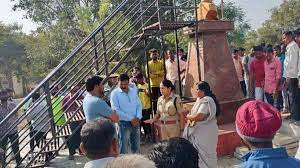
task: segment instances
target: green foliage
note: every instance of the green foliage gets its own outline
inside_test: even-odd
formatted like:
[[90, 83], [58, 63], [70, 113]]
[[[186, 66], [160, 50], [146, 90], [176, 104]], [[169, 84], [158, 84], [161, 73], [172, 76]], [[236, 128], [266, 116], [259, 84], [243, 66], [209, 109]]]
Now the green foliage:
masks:
[[[228, 2], [224, 4], [224, 18], [222, 19], [227, 20], [234, 21], [235, 27], [234, 31], [228, 32], [228, 39], [230, 46], [235, 47], [243, 47], [247, 41], [246, 36], [247, 32], [251, 30], [251, 28], [249, 24], [245, 19], [245, 13], [243, 9], [232, 2]], [[184, 36], [179, 30], [178, 36], [179, 42], [179, 46], [183, 48], [187, 51], [188, 45], [188, 37]], [[169, 47], [175, 48], [175, 37], [174, 33], [170, 33], [164, 36], [166, 43]], [[218, 6], [218, 12], [221, 17], [221, 6]]]
[[28, 70], [30, 66], [30, 61], [26, 56], [24, 53], [24, 49], [23, 40], [25, 37], [25, 35], [21, 33], [21, 27], [15, 24], [11, 25], [5, 25], [2, 23], [0, 23], [0, 73], [6, 76], [7, 79], [10, 80], [12, 76], [13, 75], [14, 75], [19, 79], [25, 79], [22, 77], [26, 77], [27, 74], [29, 70]]
[[[251, 28], [249, 24], [245, 19], [245, 13], [243, 9], [232, 2], [226, 2], [224, 5], [224, 18], [222, 19], [227, 20], [234, 21], [235, 27], [234, 31], [228, 32], [228, 39], [230, 46], [235, 47], [243, 47], [246, 41], [246, 34]], [[221, 16], [221, 6], [218, 6], [219, 16]]]
[[[26, 17], [42, 26], [34, 33], [27, 36], [23, 36], [21, 41], [25, 48], [27, 62], [29, 61], [30, 66], [25, 66], [27, 75], [25, 75], [28, 81], [35, 81], [44, 77], [64, 59], [81, 41], [101, 23], [122, 0], [36, 0], [11, 0], [15, 2], [14, 9], [18, 10], [20, 9], [26, 11]], [[225, 6], [225, 17], [226, 19], [235, 21], [236, 30], [228, 34], [230, 43], [233, 46], [239, 47], [245, 44], [245, 33], [251, 28], [245, 19], [245, 15], [242, 9], [229, 1]], [[132, 20], [125, 18], [120, 11], [115, 18], [110, 21], [104, 29], [105, 34], [111, 31], [118, 32], [114, 35], [109, 35], [108, 39], [112, 38], [116, 39], [124, 34], [127, 29], [134, 28], [126, 32], [127, 33], [112, 51], [107, 54], [110, 58], [120, 46], [133, 35], [134, 31], [140, 28], [140, 25], [132, 26]], [[164, 49], [168, 48], [175, 49], [175, 33], [169, 33], [164, 36], [165, 44]], [[184, 36], [180, 30], [178, 36], [179, 46], [187, 51], [188, 45], [188, 37]], [[160, 41], [155, 37], [152, 43], [148, 48], [154, 47], [158, 48]], [[173, 0], [161, 1], [165, 6], [172, 5]], [[144, 49], [138, 49], [131, 54], [136, 56], [141, 53]], [[116, 41], [112, 40], [107, 42], [107, 46], [115, 45]], [[114, 30], [111, 26], [117, 22], [117, 18], [121, 18], [118, 24]], [[171, 11], [166, 11], [161, 14], [167, 16], [172, 15]], [[122, 57], [125, 53], [119, 52], [118, 57]], [[119, 61], [117, 59], [113, 61]], [[1, 33], [0, 40], [1, 42]]]
[[286, 0], [278, 7], [274, 8], [271, 10], [272, 14], [270, 19], [264, 22], [264, 23], [257, 31], [249, 33], [247, 36], [248, 46], [255, 45], [263, 42], [267, 43], [272, 44], [280, 43], [281, 35], [283, 31], [290, 30], [292, 31], [298, 28], [300, 28], [300, 1], [298, 0]]
[[[176, 48], [176, 42], [175, 33], [168, 33], [170, 34], [166, 34], [164, 37], [166, 43], [168, 48], [171, 49], [175, 50]], [[184, 36], [182, 32], [183, 31], [178, 31], [178, 43], [179, 41], [178, 45], [179, 47], [184, 49], [186, 52], [188, 49], [188, 41], [189, 43], [188, 37]]]

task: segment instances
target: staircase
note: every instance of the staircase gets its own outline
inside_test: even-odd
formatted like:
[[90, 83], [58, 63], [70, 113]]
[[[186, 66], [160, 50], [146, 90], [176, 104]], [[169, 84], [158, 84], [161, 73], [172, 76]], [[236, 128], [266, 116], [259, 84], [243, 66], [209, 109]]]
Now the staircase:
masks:
[[[13, 122], [5, 132], [7, 136], [17, 125], [19, 138], [12, 143], [19, 144], [19, 149], [22, 159], [22, 164], [26, 167], [44, 167], [54, 158], [58, 155], [59, 151], [65, 147], [67, 142], [72, 136], [85, 122], [85, 118], [81, 107], [82, 102], [79, 98], [85, 91], [84, 80], [90, 76], [98, 74], [105, 77], [103, 83], [107, 81], [109, 76], [114, 73], [121, 73], [128, 72], [134, 65], [146, 65], [148, 61], [147, 51], [151, 45], [161, 43], [160, 51], [164, 51], [164, 43], [163, 34], [172, 32], [176, 34], [176, 42], [178, 45], [177, 30], [190, 25], [197, 24], [194, 14], [198, 0], [123, 0], [93, 32], [88, 36], [63, 60], [60, 63], [34, 90], [21, 101], [13, 111], [0, 122], [0, 128], [12, 117], [16, 115], [18, 119]], [[39, 119], [36, 125], [40, 124], [41, 129], [46, 128], [51, 125], [44, 134], [46, 138], [33, 146], [33, 151], [29, 151], [30, 142], [37, 134], [30, 135], [30, 125], [26, 118], [39, 108], [39, 113], [35, 113], [33, 121]], [[62, 97], [69, 94], [72, 86], [78, 86], [81, 88], [77, 92], [75, 101], [71, 99], [64, 105], [62, 105], [63, 99]], [[16, 154], [7, 151], [5, 166], [17, 166], [21, 163], [15, 163], [13, 157]], [[74, 113], [66, 113], [73, 102], [80, 106]], [[40, 92], [40, 98], [33, 103], [30, 103], [35, 92]], [[79, 126], [72, 131], [69, 124], [73, 122], [80, 122]], [[25, 104], [29, 104], [29, 108], [20, 114]], [[5, 149], [12, 148], [10, 143]], [[43, 103], [47, 104], [40, 108]], [[47, 115], [42, 116], [45, 112]], [[45, 118], [47, 122], [43, 122]], [[0, 140], [3, 140], [4, 135]]]

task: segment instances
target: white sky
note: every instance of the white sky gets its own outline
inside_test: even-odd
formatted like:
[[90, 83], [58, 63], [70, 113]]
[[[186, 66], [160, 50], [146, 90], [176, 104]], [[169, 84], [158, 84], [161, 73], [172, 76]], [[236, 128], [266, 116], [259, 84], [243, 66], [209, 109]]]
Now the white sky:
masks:
[[[249, 22], [253, 29], [255, 29], [259, 27], [264, 21], [270, 17], [270, 13], [269, 10], [274, 7], [280, 5], [280, 3], [284, 0], [230, 0], [228, 1], [233, 1], [237, 3], [244, 9], [245, 9], [246, 14], [246, 18]], [[11, 2], [11, 0], [1, 0], [0, 11], [0, 21], [6, 24], [14, 23], [18, 23], [18, 24], [23, 26], [23, 31], [26, 33], [30, 33], [30, 31], [37, 29], [37, 25], [30, 20], [28, 20], [24, 19], [24, 16], [25, 12], [21, 11], [13, 11], [12, 9], [14, 2]], [[215, 0], [215, 3], [218, 3], [222, 0]], [[228, 0], [224, 0], [225, 3]]]

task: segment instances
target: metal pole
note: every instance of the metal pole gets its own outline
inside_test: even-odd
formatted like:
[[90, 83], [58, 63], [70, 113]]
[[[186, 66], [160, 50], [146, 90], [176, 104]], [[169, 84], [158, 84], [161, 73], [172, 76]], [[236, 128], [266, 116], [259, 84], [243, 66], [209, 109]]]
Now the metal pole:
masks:
[[44, 86], [44, 91], [46, 94], [46, 101], [49, 108], [48, 109], [48, 114], [50, 119], [51, 119], [50, 123], [52, 136], [55, 138], [56, 138], [56, 134], [55, 129], [54, 119], [52, 105], [50, 91], [49, 85], [49, 81], [45, 83]]
[[200, 74], [199, 72], [201, 72], [200, 66], [200, 56], [199, 45], [199, 41], [198, 37], [199, 39], [198, 34], [199, 36], [198, 31], [199, 31], [198, 26], [198, 15], [197, 11], [198, 7], [197, 6], [197, 0], [194, 0], [195, 12], [195, 32], [196, 46], [197, 62], [198, 66], [198, 77], [200, 82], [201, 80], [201, 73]]
[[166, 80], [166, 75], [167, 71], [166, 68], [166, 64], [164, 63], [166, 63], [164, 51], [164, 40], [163, 35], [160, 35], [161, 41], [161, 54], [163, 62], [164, 70], [164, 77]]
[[221, 18], [223, 21], [224, 15], [224, 0], [221, 0], [221, 16], [222, 14]]
[[[147, 81], [148, 85], [149, 92], [151, 100], [151, 102], [153, 102], [152, 99], [153, 98], [152, 93], [150, 81], [150, 76], [149, 61], [149, 57], [148, 59], [146, 48], [147, 44], [147, 40], [145, 38], [144, 41], [144, 55], [146, 59], [146, 63], [147, 61], [146, 66], [147, 71], [146, 73], [148, 77]], [[153, 142], [155, 142], [155, 131], [153, 125], [151, 125], [152, 139]], [[152, 111], [152, 118], [153, 118], [155, 114], [154, 115], [153, 105], [154, 104], [150, 103]]]
[[94, 36], [93, 40], [94, 44], [93, 42], [94, 48], [95, 60], [94, 58], [95, 63], [94, 63], [96, 71], [100, 70], [99, 69], [98, 59], [97, 44], [96, 37]]
[[[177, 29], [174, 30], [175, 36], [176, 51], [177, 61], [177, 69], [178, 73], [179, 85], [179, 93], [180, 97], [182, 97], [182, 93], [181, 82], [180, 71], [181, 73], [180, 68], [180, 61], [178, 55], [178, 48], [179, 50], [178, 42], [178, 38]], [[175, 0], [173, 0], [173, 6], [174, 10], [173, 10], [175, 22], [176, 25], [177, 22], [177, 18], [176, 13], [177, 15]]]
[[161, 21], [160, 8], [161, 10], [159, 0], [156, 0], [157, 12], [158, 17], [159, 29], [159, 30], [163, 29], [161, 27]]
[[103, 50], [104, 55], [103, 53], [104, 56], [105, 66], [105, 73], [107, 77], [109, 73], [108, 68], [108, 61], [106, 47], [105, 37], [104, 30], [104, 26], [103, 29], [101, 31], [103, 42], [102, 40], [103, 48], [104, 52]]

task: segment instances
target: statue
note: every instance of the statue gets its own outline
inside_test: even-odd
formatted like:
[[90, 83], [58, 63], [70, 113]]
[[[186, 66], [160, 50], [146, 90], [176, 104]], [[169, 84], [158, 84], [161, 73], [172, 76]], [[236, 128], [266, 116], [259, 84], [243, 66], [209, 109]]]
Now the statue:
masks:
[[213, 0], [202, 0], [200, 4], [198, 6], [197, 12], [198, 16], [198, 20], [219, 20], [218, 17], [217, 8], [213, 2], [211, 1]]

